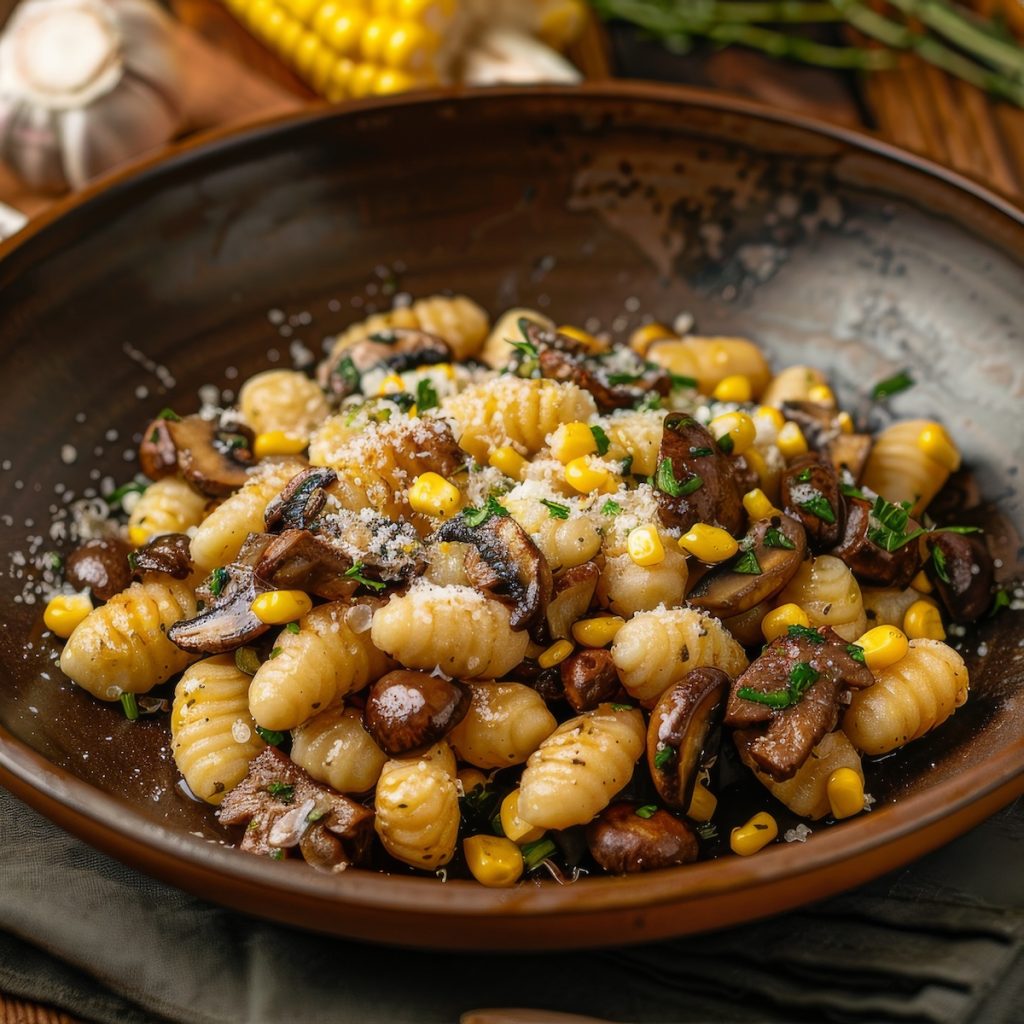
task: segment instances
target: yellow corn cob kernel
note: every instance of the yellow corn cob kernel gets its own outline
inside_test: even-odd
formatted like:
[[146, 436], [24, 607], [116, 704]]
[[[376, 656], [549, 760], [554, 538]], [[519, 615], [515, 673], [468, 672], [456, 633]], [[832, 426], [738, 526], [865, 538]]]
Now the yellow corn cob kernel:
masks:
[[810, 622], [806, 613], [798, 604], [788, 603], [778, 607], [764, 616], [761, 623], [762, 633], [767, 643], [787, 633], [789, 626], [795, 626], [810, 627]]
[[595, 436], [587, 424], [579, 421], [561, 424], [551, 436], [550, 446], [553, 457], [565, 465], [575, 460], [597, 451], [597, 444]]
[[837, 421], [840, 431], [845, 434], [852, 434], [854, 431], [854, 423], [850, 414], [845, 411], [840, 411], [837, 416]]
[[353, 68], [348, 83], [349, 94], [354, 98], [362, 98], [372, 95], [380, 69], [377, 65], [367, 62], [356, 62]]
[[340, 58], [334, 66], [326, 88], [326, 96], [332, 102], [338, 102], [349, 95], [349, 83], [355, 68], [354, 62], [346, 58]]
[[674, 332], [665, 325], [657, 322], [652, 322], [635, 329], [630, 336], [629, 344], [632, 349], [642, 356], [646, 354], [647, 350], [654, 342], [676, 338]]
[[836, 404], [835, 396], [831, 388], [825, 384], [818, 384], [810, 387], [808, 391], [808, 400], [813, 403], [834, 407]]
[[624, 619], [618, 616], [606, 615], [578, 621], [572, 625], [572, 635], [577, 642], [584, 646], [592, 648], [602, 648], [612, 642], [619, 629], [624, 625]]
[[699, 522], [679, 538], [678, 546], [703, 562], [713, 564], [726, 560], [736, 554], [739, 548], [738, 542], [725, 530]]
[[573, 644], [567, 640], [563, 639], [557, 641], [539, 655], [537, 660], [540, 667], [544, 669], [551, 668], [565, 660], [573, 651]]
[[779, 431], [776, 443], [782, 455], [788, 459], [807, 452], [808, 444], [800, 427], [794, 421], [787, 421]]
[[687, 812], [687, 816], [693, 820], [702, 823], [710, 821], [717, 808], [717, 797], [702, 783], [698, 782], [695, 786]]
[[760, 488], [755, 488], [743, 494], [742, 503], [751, 521], [767, 518], [781, 514], [780, 510], [774, 506], [765, 494]]
[[415, 72], [427, 70], [440, 44], [440, 38], [424, 26], [414, 21], [401, 21], [390, 18], [379, 17], [370, 19], [365, 25], [360, 42], [361, 54], [366, 61], [395, 69]]
[[299, 75], [308, 80], [311, 75], [311, 70], [318, 57], [326, 48], [320, 39], [311, 31], [307, 31], [301, 36], [291, 59], [292, 64]]
[[921, 593], [928, 594], [932, 593], [934, 588], [932, 584], [924, 570], [920, 570], [911, 581], [910, 586], [915, 590]]
[[319, 52], [313, 62], [309, 72], [309, 82], [319, 94], [325, 94], [335, 65], [339, 59], [335, 53], [324, 45]]
[[414, 511], [427, 515], [443, 518], [447, 518], [457, 511], [461, 503], [462, 495], [458, 488], [437, 473], [428, 472], [418, 476], [410, 488], [408, 496], [409, 502]]
[[832, 816], [837, 819], [847, 818], [859, 813], [864, 809], [865, 797], [863, 783], [857, 772], [847, 766], [836, 770], [828, 778], [826, 789]]
[[634, 563], [643, 567], [651, 566], [661, 563], [665, 558], [665, 551], [656, 527], [648, 524], [633, 529], [627, 536], [627, 550]]
[[462, 786], [462, 790], [463, 794], [468, 794], [478, 787], [486, 786], [487, 782], [487, 776], [480, 770], [474, 767], [468, 766], [459, 769], [456, 777], [458, 781]]
[[757, 417], [765, 418], [771, 421], [777, 430], [781, 429], [784, 425], [786, 421], [781, 411], [771, 406], [765, 405], [759, 405], [755, 412]]
[[296, 20], [286, 17], [274, 27], [275, 36], [268, 41], [276, 51], [285, 61], [290, 63], [296, 48], [304, 32], [302, 24]]
[[[752, 418], [745, 413], [736, 411], [718, 416], [710, 421], [709, 427], [710, 431], [719, 443], [719, 447], [728, 454], [740, 455], [750, 449], [756, 439], [756, 427]], [[723, 442], [724, 437], [729, 437], [729, 442]]]
[[567, 483], [577, 491], [581, 493], [589, 493], [603, 488], [609, 484], [611, 476], [608, 470], [599, 465], [592, 466], [587, 457], [581, 457], [572, 460], [565, 466], [564, 477]]
[[50, 599], [44, 611], [44, 623], [47, 629], [57, 636], [65, 639], [69, 637], [74, 630], [89, 614], [93, 609], [93, 604], [88, 594], [81, 593], [68, 595], [60, 594]]
[[517, 845], [509, 839], [486, 835], [475, 835], [464, 840], [463, 849], [466, 862], [475, 879], [484, 886], [498, 888], [513, 886], [520, 878], [524, 867], [522, 855]]
[[143, 526], [139, 525], [129, 526], [128, 533], [129, 539], [132, 545], [136, 547], [140, 547], [146, 544], [150, 538], [150, 531]]
[[545, 832], [543, 828], [531, 825], [520, 818], [518, 810], [519, 789], [510, 792], [503, 800], [500, 809], [500, 818], [502, 829], [506, 838], [520, 846], [541, 839]]
[[260, 10], [258, 23], [251, 23], [249, 27], [254, 35], [275, 46], [278, 38], [289, 23], [294, 23], [280, 7], [274, 6], [268, 6]]
[[[278, 0], [278, 2], [285, 11], [304, 25], [308, 25], [312, 22], [323, 0]], [[337, 6], [335, 3], [330, 6]]]
[[578, 342], [591, 349], [599, 349], [603, 347], [601, 342], [594, 336], [588, 332], [582, 329], [572, 325], [563, 325], [557, 328], [558, 333], [562, 334]]
[[903, 621], [903, 631], [909, 639], [929, 639], [941, 641], [945, 640], [946, 636], [940, 612], [932, 602], [923, 600], [916, 601], [906, 610]]
[[527, 460], [511, 446], [506, 445], [498, 448], [491, 452], [488, 459], [489, 465], [497, 469], [504, 474], [520, 481], [527, 465]]
[[383, 396], [400, 393], [405, 391], [405, 384], [401, 377], [395, 373], [389, 373], [382, 380], [378, 388], [378, 395]]
[[359, 56], [361, 39], [369, 18], [365, 12], [339, 3], [326, 3], [318, 10], [313, 23], [313, 29], [334, 52], [342, 57], [353, 58]]
[[733, 852], [741, 856], [749, 856], [756, 853], [775, 840], [778, 834], [778, 826], [776, 820], [766, 812], [758, 812], [747, 823], [731, 831], [730, 846]]
[[873, 628], [861, 636], [855, 643], [864, 649], [864, 660], [869, 669], [876, 672], [888, 667], [901, 660], [909, 650], [908, 638], [900, 629], [890, 625], [881, 625]]
[[721, 380], [715, 387], [712, 394], [716, 400], [726, 402], [749, 402], [752, 395], [752, 386], [749, 378], [743, 375], [730, 375]]
[[251, 4], [243, 12], [243, 20], [254, 32], [259, 33], [262, 26], [266, 25], [270, 11], [275, 7], [273, 0], [252, 0]]
[[302, 452], [307, 446], [307, 439], [298, 436], [288, 434], [283, 431], [269, 431], [257, 435], [254, 441], [253, 450], [254, 455], [258, 458], [281, 455], [293, 455]]
[[404, 71], [390, 68], [383, 68], [379, 73], [374, 81], [373, 90], [375, 95], [390, 95], [404, 92], [431, 83], [434, 78], [417, 78]]
[[923, 453], [946, 468], [951, 472], [955, 472], [960, 467], [961, 457], [958, 450], [943, 427], [938, 424], [932, 424], [922, 429], [918, 437], [918, 446]]
[[283, 625], [298, 620], [312, 609], [312, 600], [305, 592], [294, 590], [274, 590], [261, 594], [254, 599], [251, 605], [251, 611], [262, 622], [274, 625]]
[[371, 0], [370, 6], [373, 13], [378, 16], [390, 16], [404, 20], [412, 20], [422, 23], [437, 33], [453, 19], [458, 10], [458, 0]]

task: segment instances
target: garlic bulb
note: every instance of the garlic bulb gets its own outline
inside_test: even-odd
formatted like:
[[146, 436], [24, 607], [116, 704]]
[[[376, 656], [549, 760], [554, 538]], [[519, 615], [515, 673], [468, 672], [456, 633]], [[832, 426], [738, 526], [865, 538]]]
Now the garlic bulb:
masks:
[[499, 26], [486, 31], [475, 40], [463, 56], [462, 79], [465, 84], [477, 86], [490, 86], [500, 84], [527, 84], [545, 82], [575, 84], [583, 78], [577, 68], [553, 49], [530, 35], [512, 28]]
[[54, 192], [76, 187], [120, 163], [169, 141], [181, 123], [182, 76], [170, 20], [152, 0], [27, 0], [18, 7], [0, 39], [0, 158], [31, 188]]

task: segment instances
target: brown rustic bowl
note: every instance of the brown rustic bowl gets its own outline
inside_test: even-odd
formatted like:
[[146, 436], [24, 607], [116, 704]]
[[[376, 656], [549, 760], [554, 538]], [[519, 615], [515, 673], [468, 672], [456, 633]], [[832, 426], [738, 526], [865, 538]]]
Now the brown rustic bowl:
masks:
[[[318, 112], [189, 146], [70, 200], [0, 249], [0, 372], [5, 385], [0, 601], [6, 626], [0, 635], [0, 782], [64, 827], [134, 866], [215, 901], [304, 927], [366, 939], [436, 948], [533, 948], [619, 944], [718, 927], [772, 913], [849, 888], [921, 855], [975, 825], [1024, 789], [1024, 633], [1020, 614], [1004, 612], [962, 640], [974, 684], [971, 699], [948, 724], [910, 749], [868, 767], [869, 788], [879, 801], [871, 813], [748, 859], [733, 857], [643, 876], [489, 890], [473, 884], [352, 871], [334, 878], [226, 849], [213, 817], [178, 791], [163, 719], [127, 720], [66, 683], [53, 664], [56, 646], [41, 639], [41, 606], [27, 602], [21, 553], [60, 547], [46, 536], [53, 514], [95, 482], [91, 468], [120, 481], [135, 471], [129, 456], [146, 418], [165, 405], [192, 410], [203, 383], [230, 389], [253, 371], [286, 364], [294, 341], [317, 351], [323, 338], [401, 289], [418, 296], [449, 287], [473, 295], [493, 312], [517, 303], [548, 309], [560, 321], [597, 321], [621, 334], [648, 313], [666, 321], [689, 309], [703, 332], [750, 335], [778, 362], [805, 360], [828, 368], [843, 403], [860, 408], [871, 383], [909, 366], [918, 385], [888, 403], [899, 416], [940, 413], [975, 471], [951, 492], [961, 519], [988, 521], [1004, 580], [1019, 576], [1021, 417], [1024, 371], [1024, 220], [1018, 211], [960, 178], [868, 139], [723, 98], [650, 86], [598, 85], [579, 90], [545, 89], [367, 103], [342, 112]], [[999, 501], [997, 511], [979, 504], [977, 490]], [[67, 444], [78, 459], [61, 462]]]

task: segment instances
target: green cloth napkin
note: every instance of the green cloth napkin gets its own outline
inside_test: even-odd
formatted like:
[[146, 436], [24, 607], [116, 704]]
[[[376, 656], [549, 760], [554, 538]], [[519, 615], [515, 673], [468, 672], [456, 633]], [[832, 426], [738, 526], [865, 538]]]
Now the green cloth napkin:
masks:
[[709, 935], [616, 950], [534, 955], [425, 953], [401, 951], [310, 935], [222, 909], [136, 873], [79, 842], [0, 789], [0, 991], [54, 1004], [85, 1020], [125, 1024], [170, 1020], [201, 1024], [426, 1024], [454, 1022], [467, 1010], [489, 1006], [531, 1007], [634, 1022], [899, 1022], [1008, 1024], [1024, 1019], [1024, 800], [936, 854], [856, 892], [770, 920]]

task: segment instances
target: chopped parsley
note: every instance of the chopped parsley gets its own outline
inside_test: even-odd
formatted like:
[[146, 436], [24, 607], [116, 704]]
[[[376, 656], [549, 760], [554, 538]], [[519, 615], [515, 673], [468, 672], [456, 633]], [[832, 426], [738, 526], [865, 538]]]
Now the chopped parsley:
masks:
[[609, 498], [603, 505], [600, 510], [602, 515], [612, 517], [619, 515], [622, 511], [622, 508], [620, 504]]
[[787, 686], [784, 690], [764, 692], [748, 687], [740, 687], [736, 694], [741, 698], [776, 709], [785, 709], [793, 706], [799, 702], [807, 691], [818, 679], [820, 674], [808, 662], [799, 662], [792, 668]]
[[613, 711], [626, 711], [633, 710], [633, 705], [625, 703], [612, 703], [610, 706]]
[[492, 495], [487, 500], [483, 506], [478, 508], [471, 507], [464, 510], [462, 514], [467, 525], [474, 528], [481, 526], [494, 516], [509, 517], [509, 511]]
[[386, 585], [382, 582], [368, 578], [364, 574], [365, 564], [359, 560], [344, 573], [346, 578], [353, 579], [359, 584], [367, 587], [375, 591], [379, 591], [384, 589]]
[[836, 516], [828, 500], [822, 494], [818, 494], [804, 502], [798, 502], [798, 507], [803, 510], [808, 512], [827, 524], [834, 524], [836, 521]]
[[673, 388], [685, 388], [696, 389], [698, 386], [698, 381], [694, 378], [669, 372], [670, 381]]
[[385, 396], [387, 400], [394, 403], [403, 412], [409, 412], [416, 403], [415, 396], [403, 391], [389, 393]]
[[797, 545], [792, 541], [776, 527], [770, 527], [765, 531], [764, 538], [764, 543], [765, 547], [788, 550], [794, 550]]
[[[138, 551], [130, 551], [127, 556], [127, 562], [129, 567], [133, 572], [137, 569], [138, 563]], [[59, 565], [54, 567], [59, 569]]]
[[180, 422], [182, 417], [175, 412], [175, 411], [165, 406], [158, 415], [158, 419], [176, 422]]
[[236, 668], [240, 671], [248, 675], [253, 676], [258, 670], [261, 663], [258, 654], [254, 648], [244, 646], [237, 649], [234, 654], [234, 660]]
[[658, 410], [662, 408], [662, 401], [661, 396], [656, 393], [653, 393], [646, 396], [635, 408], [639, 411], [647, 411]]
[[294, 785], [275, 780], [266, 785], [268, 794], [286, 804], [294, 802]]
[[806, 467], [794, 478], [798, 482], [810, 482], [812, 475], [810, 467]]
[[338, 376], [351, 391], [357, 391], [360, 386], [361, 376], [359, 372], [356, 368], [350, 356], [346, 355], [339, 360], [334, 369], [335, 376]]
[[491, 820], [500, 809], [502, 794], [495, 788], [487, 784], [478, 784], [459, 798], [460, 813], [467, 830], [473, 833], [489, 831], [491, 827]]
[[846, 644], [846, 651], [853, 660], [861, 664], [866, 664], [866, 660], [864, 648], [857, 644], [853, 643]]
[[126, 718], [130, 721], [135, 721], [140, 717], [135, 694], [126, 692], [120, 695], [120, 701]]
[[521, 846], [525, 873], [529, 873], [539, 867], [541, 863], [557, 851], [554, 842], [547, 838], [543, 838], [534, 842]]
[[725, 454], [732, 454], [734, 447], [734, 441], [732, 437], [729, 433], [726, 433], [717, 439], [717, 444], [720, 450]]
[[733, 572], [751, 575], [759, 575], [763, 572], [753, 548], [742, 553], [737, 559], [731, 567]]
[[223, 590], [229, 579], [229, 574], [227, 569], [223, 567], [217, 567], [211, 574], [209, 584], [209, 589], [212, 596], [216, 598], [222, 594]]
[[659, 807], [655, 804], [648, 804], [636, 808], [635, 812], [636, 816], [646, 819], [651, 818], [657, 811]]
[[540, 503], [548, 509], [550, 518], [562, 520], [568, 519], [571, 510], [569, 506], [547, 499], [541, 499]]
[[621, 461], [620, 470], [620, 475], [625, 476], [630, 474], [632, 469], [634, 459], [632, 455], [628, 455]]
[[689, 454], [694, 457], [704, 457], [713, 455], [713, 449], [706, 447], [691, 447], [689, 450]]
[[705, 841], [711, 841], [718, 838], [718, 827], [711, 822], [706, 822], [697, 826], [695, 830], [700, 838]]
[[275, 646], [269, 653], [268, 660], [274, 660], [282, 653], [283, 649], [279, 646]]
[[590, 429], [597, 446], [597, 454], [602, 457], [607, 453], [610, 447], [610, 439], [604, 430], [599, 425], [592, 425]]
[[315, 808], [308, 813], [305, 820], [311, 824], [320, 820], [326, 816], [327, 811]]
[[908, 513], [913, 504], [907, 500], [897, 505], [878, 496], [872, 506], [867, 534], [869, 540], [885, 550], [891, 552], [920, 537], [928, 534], [946, 532], [960, 534], [968, 534], [981, 532], [980, 528], [969, 526], [951, 526], [928, 529], [923, 527], [907, 532], [910, 517]]
[[939, 546], [934, 546], [931, 552], [931, 558], [936, 574], [941, 581], [948, 584], [951, 582], [949, 574], [946, 556]]
[[690, 495], [699, 489], [703, 484], [703, 479], [695, 473], [682, 483], [676, 480], [671, 459], [665, 458], [659, 462], [654, 482], [657, 489], [673, 497], [681, 497]]
[[418, 411], [421, 414], [425, 411], [439, 406], [439, 400], [436, 389], [432, 381], [428, 378], [423, 378], [417, 383], [416, 394], [416, 403]]
[[611, 373], [607, 375], [607, 380], [610, 385], [614, 386], [634, 383], [641, 379], [642, 374], [636, 373], [631, 373], [619, 372], [617, 373]]
[[105, 499], [107, 504], [112, 508], [120, 506], [127, 495], [133, 493], [142, 493], [147, 489], [147, 485], [136, 481], [132, 481], [118, 487], [109, 495]]
[[845, 483], [840, 483], [840, 491], [844, 496], [867, 501], [867, 497], [861, 489], [853, 485]]
[[[46, 567], [54, 571], [59, 571], [63, 565], [63, 558], [57, 551], [48, 551], [45, 556]], [[133, 552], [129, 554], [129, 564], [131, 567], [131, 558], [135, 553]]]
[[805, 639], [814, 644], [823, 644], [825, 639], [817, 630], [811, 627], [807, 627], [797, 624], [788, 626], [787, 631], [788, 637], [796, 639]]
[[655, 768], [660, 770], [668, 767], [673, 761], [676, 755], [676, 751], [670, 746], [662, 746], [656, 752], [654, 758], [654, 764]]
[[260, 738], [270, 746], [278, 746], [283, 742], [286, 737], [285, 733], [279, 731], [269, 730], [260, 726], [256, 726], [256, 731]]
[[1011, 602], [1009, 593], [1004, 589], [1000, 589], [996, 591], [993, 599], [992, 606], [987, 617], [994, 617], [1001, 609], [1010, 607]]
[[912, 387], [915, 382], [906, 370], [876, 383], [872, 389], [872, 398], [878, 400], [890, 397]]
[[276, 847], [275, 849], [271, 850], [268, 855], [271, 860], [277, 861], [281, 861], [285, 859], [285, 850]]
[[288, 632], [292, 634], [299, 634], [300, 630], [299, 624], [296, 622], [288, 622], [285, 627]]
[[[509, 344], [529, 360], [536, 360], [539, 354], [535, 345], [527, 340], [517, 341], [513, 340], [509, 340]], [[523, 318], [520, 322], [521, 329], [526, 318]]]

